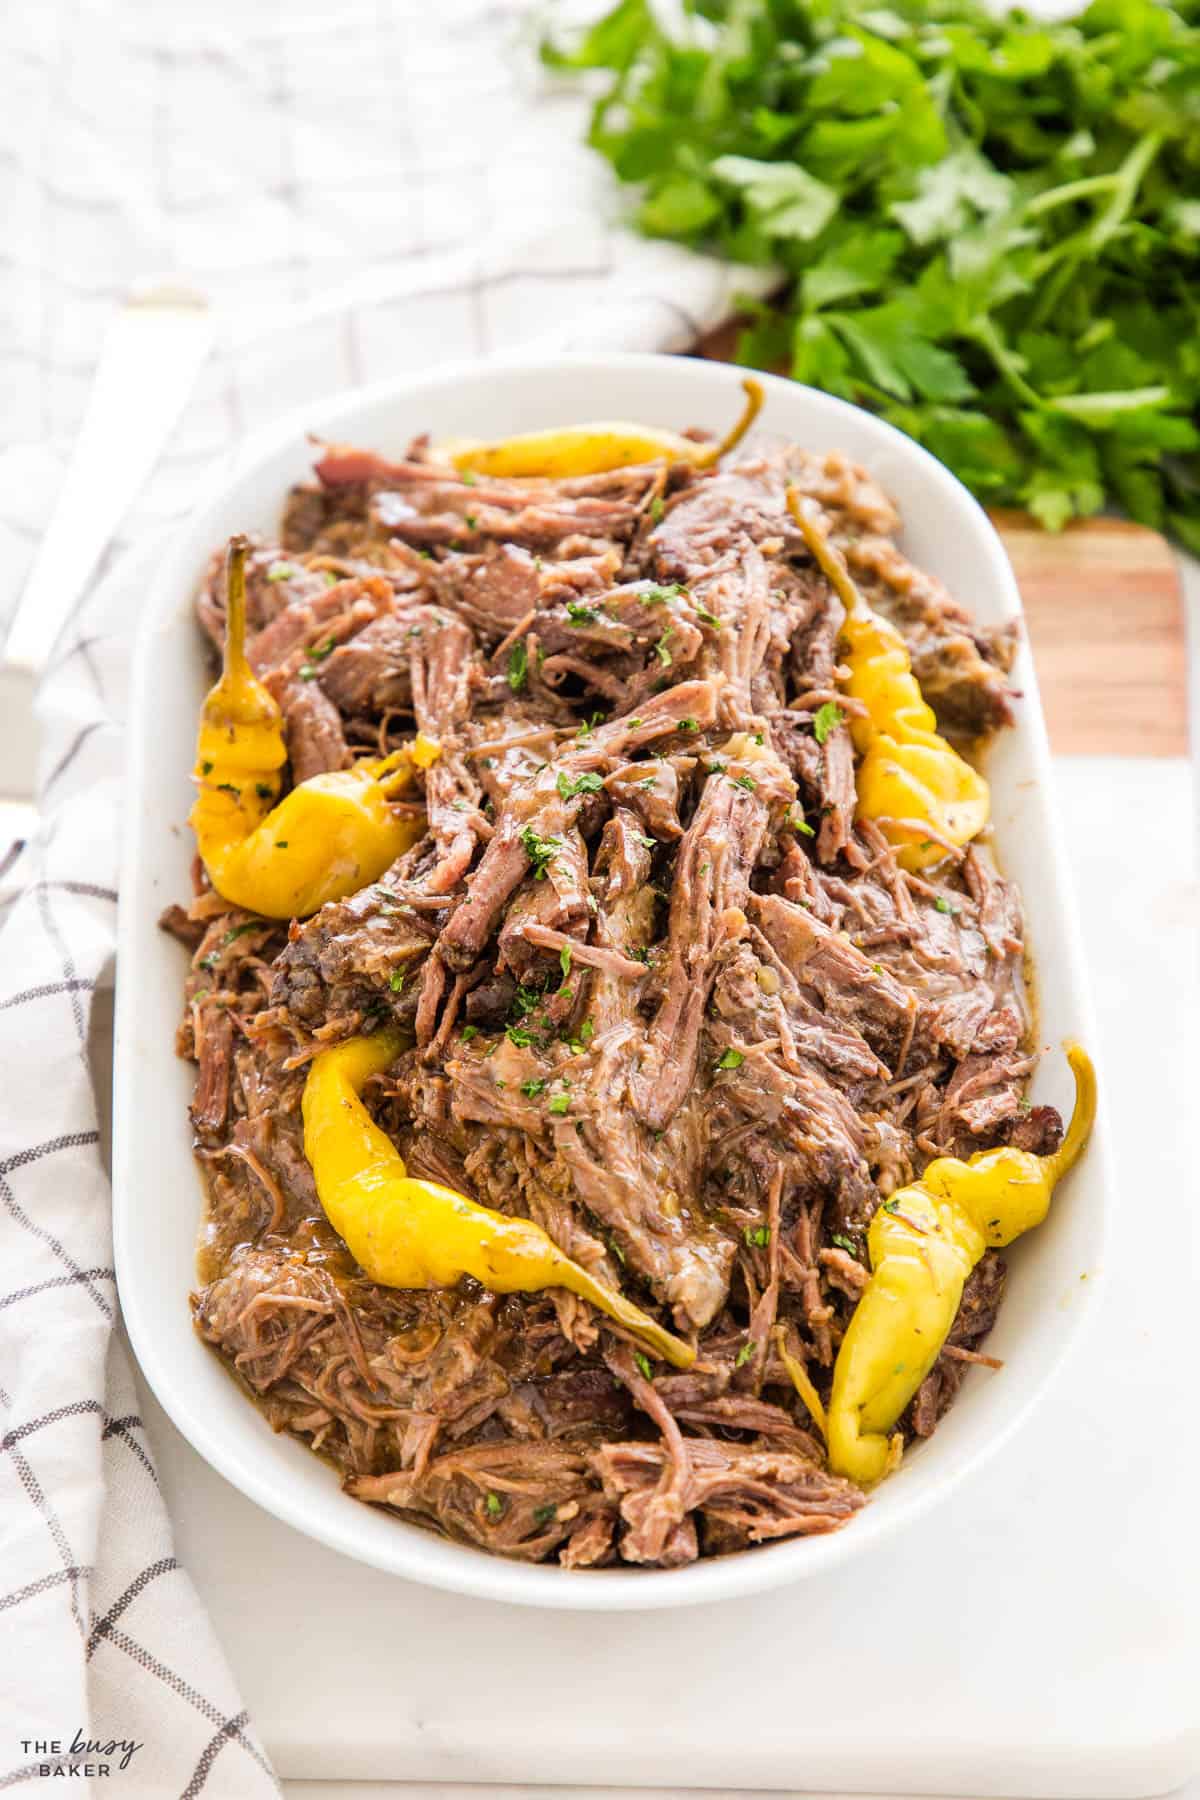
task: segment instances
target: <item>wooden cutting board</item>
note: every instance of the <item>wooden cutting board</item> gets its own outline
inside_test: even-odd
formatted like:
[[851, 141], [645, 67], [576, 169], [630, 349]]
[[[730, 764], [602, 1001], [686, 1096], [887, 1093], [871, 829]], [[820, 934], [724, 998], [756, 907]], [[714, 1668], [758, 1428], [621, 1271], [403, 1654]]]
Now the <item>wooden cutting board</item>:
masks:
[[[1177, 565], [1169, 545], [1159, 534], [1124, 520], [1104, 518], [1078, 522], [1057, 535], [1043, 531], [1031, 517], [1015, 511], [992, 514], [1015, 570], [1026, 612], [1052, 747], [1056, 754], [1182, 757], [1188, 755], [1186, 650], [1183, 598]], [[716, 360], [731, 360], [737, 327], [729, 326], [703, 340], [698, 353]]]

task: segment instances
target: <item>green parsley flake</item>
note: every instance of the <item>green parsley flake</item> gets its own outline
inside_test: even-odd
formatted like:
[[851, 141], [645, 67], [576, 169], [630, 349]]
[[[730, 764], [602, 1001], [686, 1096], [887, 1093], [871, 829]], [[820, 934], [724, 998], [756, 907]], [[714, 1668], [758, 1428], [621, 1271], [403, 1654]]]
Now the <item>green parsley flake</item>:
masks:
[[548, 866], [562, 847], [561, 840], [556, 837], [540, 837], [532, 825], [526, 825], [519, 834], [520, 841], [532, 865], [535, 879], [541, 880], [546, 878]]
[[560, 951], [559, 962], [564, 982], [569, 978], [572, 965], [572, 949], [570, 945], [563, 945]]
[[817, 710], [813, 719], [813, 732], [818, 744], [823, 746], [833, 731], [841, 727], [845, 721], [845, 713], [834, 702], [825, 702]]
[[471, 1024], [467, 1024], [462, 1029], [460, 1036], [462, 1042], [466, 1043], [478, 1035], [478, 1028]]
[[770, 1229], [766, 1224], [758, 1227], [747, 1227], [744, 1231], [744, 1238], [747, 1245], [751, 1247], [764, 1248], [768, 1246], [770, 1241]]
[[539, 1505], [533, 1509], [532, 1517], [534, 1524], [540, 1528], [544, 1528], [556, 1520], [558, 1508], [556, 1504], [548, 1502]]
[[755, 1353], [755, 1346], [752, 1341], [747, 1340], [738, 1351], [734, 1365], [738, 1370], [751, 1360]]
[[656, 496], [651, 503], [650, 508], [650, 515], [653, 522], [657, 524], [662, 520], [664, 513], [664, 504], [660, 496]]
[[393, 971], [389, 979], [389, 986], [391, 990], [396, 993], [401, 992], [405, 984], [406, 974], [404, 970], [398, 970]]
[[520, 692], [526, 684], [528, 668], [528, 650], [523, 638], [513, 645], [510, 650], [507, 663], [507, 681], [510, 688], [514, 693]]
[[832, 1233], [831, 1240], [833, 1244], [853, 1256], [858, 1256], [857, 1247], [851, 1239], [839, 1233]]
[[708, 625], [712, 628], [718, 630], [722, 629], [722, 623], [720, 619], [698, 602], [695, 608], [697, 616], [701, 622]]
[[940, 913], [952, 915], [957, 915], [958, 909], [943, 895], [938, 895], [935, 900], [935, 907]]
[[556, 780], [556, 787], [561, 799], [568, 800], [582, 793], [591, 793], [599, 791], [603, 786], [603, 778], [596, 772], [585, 772], [571, 778], [565, 771], [559, 771]]
[[547, 1078], [539, 1077], [532, 1077], [521, 1083], [520, 1090], [523, 1095], [530, 1099], [537, 1098], [543, 1091], [547, 1085]]
[[573, 626], [585, 626], [599, 623], [599, 616], [595, 609], [577, 601], [567, 601], [566, 610], [569, 623]]
[[548, 1104], [548, 1113], [557, 1116], [563, 1116], [568, 1112], [570, 1104], [570, 1096], [564, 1093], [553, 1096]]
[[648, 1358], [641, 1350], [634, 1351], [634, 1361], [639, 1371], [648, 1382], [653, 1379], [652, 1368]]
[[493, 1491], [488, 1491], [485, 1497], [485, 1508], [489, 1517], [493, 1519], [499, 1518], [504, 1513], [504, 1503], [499, 1495]]
[[755, 792], [757, 784], [749, 775], [744, 774], [732, 778], [736, 785], [748, 791]]
[[267, 580], [272, 583], [281, 582], [294, 576], [299, 572], [293, 564], [286, 562], [273, 563], [267, 573]]
[[692, 717], [687, 717], [679, 720], [679, 729], [684, 732], [693, 733], [699, 730], [698, 721]]
[[742, 1053], [731, 1047], [726, 1049], [715, 1065], [718, 1070], [734, 1070], [741, 1066], [745, 1060]]

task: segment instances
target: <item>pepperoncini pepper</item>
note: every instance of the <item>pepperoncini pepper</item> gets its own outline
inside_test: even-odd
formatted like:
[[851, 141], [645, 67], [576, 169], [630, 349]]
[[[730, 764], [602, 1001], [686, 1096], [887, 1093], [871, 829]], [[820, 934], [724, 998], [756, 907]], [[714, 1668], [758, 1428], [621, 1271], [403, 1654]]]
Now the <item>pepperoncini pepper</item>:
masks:
[[853, 715], [848, 724], [860, 760], [856, 777], [858, 816], [878, 820], [902, 867], [913, 872], [940, 859], [948, 848], [968, 844], [988, 821], [990, 806], [989, 784], [937, 731], [935, 715], [923, 697], [900, 632], [868, 606], [841, 557], [800, 501], [796, 489], [788, 488], [787, 504], [812, 553], [847, 609], [842, 631], [850, 673], [843, 690], [863, 704], [866, 713]]
[[458, 469], [497, 478], [537, 477], [562, 478], [605, 472], [656, 461], [685, 462], [698, 469], [710, 468], [739, 443], [750, 428], [764, 401], [762, 385], [751, 378], [741, 383], [748, 400], [737, 425], [717, 444], [698, 442], [678, 434], [624, 422], [598, 422], [528, 433], [493, 442], [447, 443], [440, 451]]
[[418, 839], [424, 828], [416, 821], [397, 817], [387, 804], [392, 793], [411, 779], [412, 765], [426, 766], [440, 751], [430, 739], [384, 758], [359, 761], [352, 769], [321, 774], [298, 785], [277, 805], [287, 752], [281, 708], [252, 673], [245, 652], [245, 537], [234, 537], [228, 550], [226, 629], [223, 673], [205, 699], [198, 736], [195, 775], [199, 790], [190, 817], [202, 860], [215, 889], [225, 900], [266, 917], [284, 919], [311, 914], [328, 900], [341, 898], [379, 877], [401, 852]]
[[370, 1278], [388, 1286], [419, 1289], [450, 1286], [467, 1274], [495, 1293], [532, 1292], [557, 1285], [591, 1302], [663, 1359], [682, 1369], [694, 1362], [695, 1351], [622, 1296], [565, 1256], [545, 1232], [531, 1222], [495, 1212], [440, 1184], [409, 1176], [395, 1145], [371, 1119], [359, 1096], [366, 1079], [390, 1066], [406, 1041], [393, 1029], [350, 1039], [317, 1054], [311, 1066], [302, 1100], [305, 1150], [324, 1212]]
[[830, 1468], [866, 1486], [886, 1475], [900, 1447], [889, 1439], [892, 1428], [939, 1356], [957, 1313], [966, 1279], [988, 1246], [1004, 1246], [1045, 1219], [1055, 1184], [1080, 1156], [1095, 1118], [1096, 1086], [1092, 1062], [1080, 1045], [1071, 1044], [1067, 1053], [1077, 1089], [1070, 1127], [1058, 1153], [1043, 1157], [1008, 1146], [975, 1153], [967, 1161], [941, 1157], [928, 1166], [919, 1181], [895, 1193], [873, 1216], [867, 1237], [873, 1273], [852, 1317], [837, 1355], [827, 1419]]

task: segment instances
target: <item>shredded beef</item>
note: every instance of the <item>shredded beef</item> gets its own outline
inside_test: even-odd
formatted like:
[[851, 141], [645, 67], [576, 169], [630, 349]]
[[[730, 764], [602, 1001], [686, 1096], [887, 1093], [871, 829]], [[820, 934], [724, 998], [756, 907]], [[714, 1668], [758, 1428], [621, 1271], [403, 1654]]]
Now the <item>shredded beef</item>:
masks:
[[[786, 446], [707, 473], [655, 465], [562, 481], [461, 477], [418, 439], [399, 457], [324, 445], [313, 483], [292, 490], [277, 546], [260, 545], [248, 562], [249, 658], [282, 706], [293, 782], [410, 744], [417, 730], [437, 748], [400, 804], [422, 811], [425, 834], [381, 879], [287, 927], [229, 907], [206, 884], [161, 921], [191, 955], [178, 1049], [197, 1066], [191, 1117], [209, 1196], [194, 1322], [278, 1427], [299, 1435], [330, 1461], [356, 1497], [495, 1554], [583, 1569], [619, 1563], [664, 1566], [845, 1525], [864, 1499], [831, 1472], [778, 1345], [784, 1341], [826, 1397], [837, 1348], [869, 1278], [865, 1232], [876, 1206], [934, 1158], [1009, 1142], [1044, 1154], [1061, 1140], [1060, 1117], [1024, 1097], [1033, 1063], [1019, 896], [979, 847], [908, 875], [874, 825], [855, 819], [855, 757], [845, 721], [816, 735], [821, 708], [839, 700], [840, 607], [783, 503], [790, 480], [815, 502], [871, 601], [897, 624], [942, 728], [975, 738], [1007, 722], [1007, 639], [987, 632], [897, 548], [897, 513], [869, 475], [842, 456]], [[500, 1297], [465, 1279], [452, 1291], [399, 1292], [368, 1280], [323, 1216], [305, 1153], [300, 1107], [308, 1061], [326, 1044], [391, 1021], [409, 1046], [364, 1096], [414, 1172], [541, 1225], [566, 1253], [698, 1345], [686, 1374], [652, 1363], [587, 1304], [560, 1290]], [[928, 1436], [980, 1351], [1003, 1297], [1004, 1262], [988, 1251], [970, 1278], [949, 1341], [901, 1423], [908, 1436]], [[203, 630], [219, 645], [225, 606], [215, 564], [197, 604]]]

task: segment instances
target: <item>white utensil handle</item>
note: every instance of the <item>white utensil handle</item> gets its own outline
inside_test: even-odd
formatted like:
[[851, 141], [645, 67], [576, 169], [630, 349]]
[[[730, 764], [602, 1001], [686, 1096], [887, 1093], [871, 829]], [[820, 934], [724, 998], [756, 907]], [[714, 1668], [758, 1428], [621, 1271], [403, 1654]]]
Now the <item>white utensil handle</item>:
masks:
[[187, 290], [160, 287], [132, 300], [115, 319], [107, 334], [85, 416], [53, 517], [20, 600], [6, 648], [7, 663], [35, 674], [42, 670], [97, 560], [151, 471], [191, 391], [212, 342], [213, 322], [205, 299]]

